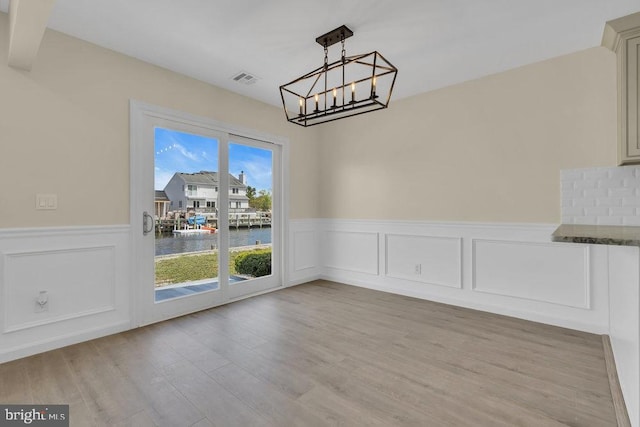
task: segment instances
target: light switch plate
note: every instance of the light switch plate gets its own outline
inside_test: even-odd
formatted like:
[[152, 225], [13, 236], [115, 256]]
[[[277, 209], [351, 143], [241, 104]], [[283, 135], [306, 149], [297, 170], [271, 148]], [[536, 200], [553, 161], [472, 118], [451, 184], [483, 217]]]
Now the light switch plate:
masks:
[[36, 194], [36, 210], [57, 210], [57, 194]]

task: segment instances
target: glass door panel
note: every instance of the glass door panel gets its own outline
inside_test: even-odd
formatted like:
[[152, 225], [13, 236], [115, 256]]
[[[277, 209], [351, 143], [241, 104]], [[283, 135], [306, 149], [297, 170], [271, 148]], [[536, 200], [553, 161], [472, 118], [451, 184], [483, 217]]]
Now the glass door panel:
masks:
[[229, 184], [228, 216], [229, 220], [228, 244], [229, 250], [229, 296], [233, 298], [279, 286], [278, 262], [274, 262], [274, 244], [278, 247], [278, 223], [274, 220], [274, 166], [274, 161], [277, 156], [277, 146], [245, 138], [232, 137], [228, 146]]
[[155, 150], [154, 184], [155, 194], [155, 303], [209, 291], [220, 290], [218, 246], [219, 169], [218, 164], [219, 139], [157, 127], [154, 132]]

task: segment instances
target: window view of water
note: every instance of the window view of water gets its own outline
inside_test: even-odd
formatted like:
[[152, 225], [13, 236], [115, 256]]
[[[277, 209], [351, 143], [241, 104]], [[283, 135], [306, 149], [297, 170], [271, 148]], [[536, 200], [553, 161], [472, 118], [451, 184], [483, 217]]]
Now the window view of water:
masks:
[[[155, 256], [209, 250], [218, 248], [218, 234], [194, 234], [180, 235], [168, 233], [156, 235]], [[255, 245], [258, 240], [262, 244], [271, 244], [271, 228], [236, 229], [232, 228], [229, 231], [230, 247], [250, 246]]]

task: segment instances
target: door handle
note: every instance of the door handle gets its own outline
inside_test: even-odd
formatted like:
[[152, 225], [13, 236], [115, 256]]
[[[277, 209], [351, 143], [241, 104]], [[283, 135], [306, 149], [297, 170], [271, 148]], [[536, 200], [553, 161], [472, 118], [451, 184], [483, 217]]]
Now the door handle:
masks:
[[154, 219], [147, 211], [143, 211], [143, 235], [146, 235], [154, 231]]

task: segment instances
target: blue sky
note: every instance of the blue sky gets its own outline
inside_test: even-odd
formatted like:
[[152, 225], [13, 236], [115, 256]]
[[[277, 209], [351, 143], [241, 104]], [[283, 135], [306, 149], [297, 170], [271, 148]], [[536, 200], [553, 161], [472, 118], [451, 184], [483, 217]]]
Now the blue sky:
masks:
[[[155, 190], [162, 190], [175, 172], [192, 173], [202, 171], [218, 171], [218, 140], [210, 138], [161, 128], [155, 128]], [[244, 171], [247, 184], [259, 190], [272, 190], [272, 151], [236, 144], [231, 140], [229, 148], [229, 172], [237, 178], [240, 171]]]

